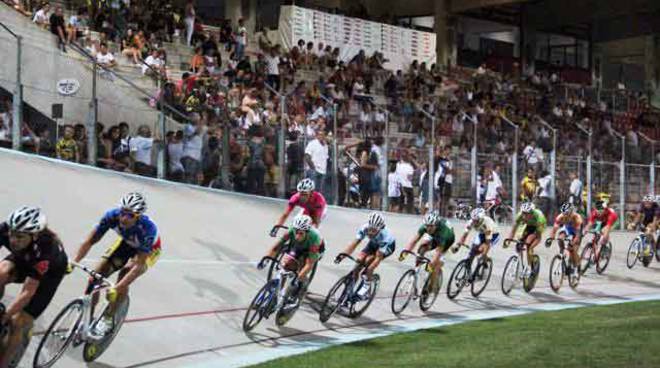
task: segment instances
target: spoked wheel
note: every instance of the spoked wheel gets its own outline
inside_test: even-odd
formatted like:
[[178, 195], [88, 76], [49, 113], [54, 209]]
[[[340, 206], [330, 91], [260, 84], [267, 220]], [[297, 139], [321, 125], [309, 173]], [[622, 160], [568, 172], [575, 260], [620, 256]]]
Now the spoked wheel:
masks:
[[84, 309], [82, 300], [76, 299], [63, 308], [50, 325], [40, 341], [33, 360], [33, 367], [38, 368], [44, 368], [51, 367], [63, 354], [75, 336], [82, 321]]
[[453, 299], [460, 293], [462, 289], [468, 281], [469, 273], [468, 264], [467, 260], [461, 260], [457, 265], [452, 272], [448, 283], [447, 290], [447, 295], [449, 299]]
[[533, 258], [532, 273], [529, 277], [523, 278], [523, 287], [525, 292], [529, 293], [534, 288], [539, 276], [540, 264], [540, 259], [538, 255], [534, 255]]
[[398, 316], [408, 305], [416, 291], [415, 288], [415, 271], [409, 268], [402, 276], [399, 280], [393, 294], [391, 302], [391, 308], [393, 313]]
[[[127, 295], [117, 306], [113, 316], [113, 328], [100, 340], [86, 342], [83, 348], [83, 359], [87, 362], [91, 362], [95, 360], [105, 352], [120, 330], [128, 313], [128, 309], [131, 301]], [[110, 313], [109, 311], [110, 305], [106, 305], [103, 311], [99, 316], [97, 320]]]
[[261, 288], [253, 299], [245, 314], [243, 322], [243, 331], [248, 332], [257, 326], [264, 316], [264, 309], [267, 308], [269, 303], [273, 297], [271, 287], [271, 283], [269, 282]]
[[373, 301], [379, 287], [380, 279], [379, 274], [374, 274], [370, 283], [369, 298], [365, 301], [357, 301], [351, 304], [349, 316], [351, 318], [356, 318], [362, 315], [367, 309]]
[[551, 289], [556, 293], [558, 293], [562, 285], [564, 278], [565, 273], [563, 261], [561, 255], [555, 255], [551, 262], [549, 276]]
[[473, 275], [474, 276], [472, 281], [471, 290], [471, 294], [476, 298], [484, 291], [488, 284], [492, 274], [493, 264], [492, 259], [489, 258], [487, 261], [483, 261], [483, 256], [482, 256]]
[[346, 301], [347, 297], [351, 290], [347, 289], [350, 283], [350, 275], [343, 277], [337, 281], [337, 283], [331, 288], [326, 297], [320, 311], [319, 316], [320, 321], [324, 323], [333, 315], [344, 301]]
[[658, 262], [660, 262], [660, 245], [658, 243], [660, 242], [660, 238], [656, 239], [656, 248], [654, 252], [655, 253], [655, 257]]
[[421, 294], [419, 307], [423, 311], [428, 311], [432, 306], [436, 300], [440, 291], [442, 285], [443, 279], [443, 273], [441, 269], [438, 273], [435, 287], [431, 291], [431, 287], [432, 273], [427, 271], [427, 276], [424, 283], [423, 290]]
[[639, 237], [633, 240], [630, 245], [627, 254], [626, 263], [628, 268], [631, 269], [633, 268], [639, 258], [639, 256], [641, 253], [641, 241]]
[[609, 264], [611, 257], [612, 251], [612, 247], [611, 242], [608, 241], [603, 247], [601, 247], [600, 253], [597, 262], [596, 266], [596, 270], [598, 274], [602, 274], [606, 269]]
[[520, 265], [519, 258], [516, 254], [510, 257], [505, 266], [503, 274], [501, 281], [501, 287], [502, 291], [505, 295], [509, 295], [509, 294], [515, 285], [518, 279], [520, 271]]
[[580, 265], [580, 272], [583, 276], [589, 268], [593, 265], [593, 243], [589, 243], [583, 250], [581, 254]]

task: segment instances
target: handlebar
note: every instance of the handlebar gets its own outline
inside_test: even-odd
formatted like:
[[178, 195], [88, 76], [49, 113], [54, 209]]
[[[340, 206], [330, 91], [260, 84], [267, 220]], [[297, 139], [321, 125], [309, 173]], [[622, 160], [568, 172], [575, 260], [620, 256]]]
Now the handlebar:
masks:
[[343, 259], [347, 258], [351, 260], [357, 264], [363, 266], [365, 266], [366, 265], [350, 255], [346, 253], [339, 253], [337, 257], [341, 258], [339, 263], [344, 260]]
[[287, 230], [288, 228], [287, 226], [281, 225], [276, 225], [271, 229], [270, 236], [272, 237], [276, 237], [277, 233], [279, 229], [283, 229]]
[[471, 247], [464, 243], [457, 243], [455, 248], [451, 247], [453, 248], [452, 252], [454, 253], [458, 252], [458, 250], [462, 247], [464, 247], [468, 249], [471, 249]]
[[547, 248], [551, 247], [552, 243], [557, 239], [553, 238], [549, 238], [545, 241], [545, 245]]
[[109, 280], [101, 274], [90, 268], [82, 264], [75, 262], [69, 262], [72, 266], [81, 270], [89, 275], [97, 281], [99, 281], [104, 284], [112, 288], [114, 288], [115, 285]]
[[417, 259], [415, 260], [424, 264], [429, 263], [431, 263], [431, 260], [414, 252], [405, 249], [403, 250], [402, 250], [401, 254], [409, 254], [415, 257]]
[[519, 246], [524, 243], [523, 242], [519, 240], [508, 238], [510, 239], [505, 239], [503, 243], [503, 248], [505, 248], [505, 249], [509, 247], [509, 243], [515, 244], [517, 248]]

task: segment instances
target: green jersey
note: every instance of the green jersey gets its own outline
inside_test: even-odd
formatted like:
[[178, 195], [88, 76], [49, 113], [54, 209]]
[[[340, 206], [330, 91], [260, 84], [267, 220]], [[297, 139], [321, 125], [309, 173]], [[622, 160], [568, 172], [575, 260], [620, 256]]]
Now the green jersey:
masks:
[[[291, 248], [295, 253], [299, 255], [306, 254], [310, 258], [317, 261], [320, 257], [321, 243], [322, 242], [320, 233], [314, 228], [310, 229], [305, 237], [302, 241], [297, 241], [295, 237], [295, 230], [292, 226], [288, 231], [288, 243]], [[281, 240], [281, 244], [285, 243]]]
[[538, 209], [534, 209], [532, 212], [532, 216], [530, 220], [525, 219], [524, 215], [522, 212], [517, 215], [515, 222], [516, 226], [523, 224], [529, 227], [533, 227], [540, 231], [546, 226], [546, 219], [543, 213]]
[[445, 249], [449, 248], [453, 244], [455, 240], [455, 236], [453, 228], [449, 226], [445, 220], [441, 220], [437, 225], [433, 233], [428, 233], [426, 225], [421, 225], [418, 230], [418, 234], [420, 237], [427, 233], [432, 239], [432, 248], [439, 246]]

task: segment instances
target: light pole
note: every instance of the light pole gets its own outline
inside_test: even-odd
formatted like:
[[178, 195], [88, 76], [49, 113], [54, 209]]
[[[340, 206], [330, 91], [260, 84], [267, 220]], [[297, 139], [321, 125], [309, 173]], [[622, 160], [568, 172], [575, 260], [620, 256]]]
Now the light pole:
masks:
[[22, 86], [21, 73], [22, 45], [22, 36], [16, 34], [12, 30], [2, 23], [0, 23], [0, 26], [16, 39], [17, 44], [16, 69], [16, 82], [13, 99], [13, 113], [12, 117], [13, 121], [12, 126], [12, 149], [16, 150], [20, 150], [21, 146], [21, 135], [22, 113], [22, 100], [23, 102], [22, 94], [23, 90]]
[[626, 139], [625, 135], [612, 130], [612, 132], [615, 136], [621, 140], [621, 151], [619, 187], [620, 205], [619, 212], [620, 220], [619, 224], [621, 230], [625, 230], [625, 181], [626, 183], [625, 170], [626, 167], [625, 162], [626, 154], [625, 149]]
[[475, 197], [475, 208], [479, 203], [479, 190], [477, 180], [477, 135], [478, 119], [463, 112], [462, 116], [467, 119], [473, 123], [473, 145], [471, 151], [471, 187], [473, 188]]
[[655, 163], [656, 159], [655, 152], [655, 146], [656, 140], [650, 138], [644, 134], [638, 131], [638, 135], [642, 137], [645, 140], [651, 143], [651, 159], [649, 176], [650, 182], [650, 188], [649, 193], [655, 195]]
[[518, 161], [519, 139], [519, 126], [511, 121], [502, 114], [501, 113], [501, 118], [508, 124], [514, 128], [514, 148], [512, 156], [512, 187], [512, 219], [516, 217], [517, 204], [518, 188]]
[[557, 142], [557, 129], [552, 126], [540, 117], [538, 117], [538, 122], [547, 128], [552, 132], [553, 138], [553, 147], [551, 152], [550, 161], [550, 167], [551, 181], [550, 192], [553, 202], [556, 202], [556, 167]]
[[337, 119], [337, 104], [331, 99], [321, 94], [320, 95], [321, 99], [323, 99], [327, 104], [331, 104], [333, 109], [333, 138], [332, 143], [333, 147], [332, 164], [333, 176], [332, 174], [333, 200], [333, 204], [336, 205], [339, 203], [338, 186], [338, 152]]
[[[428, 184], [428, 190], [429, 212], [433, 211], [434, 203], [433, 193], [434, 189], [434, 175], [435, 177], [434, 168], [435, 170], [434, 163], [435, 141], [435, 125], [436, 117], [423, 109], [418, 109], [422, 114], [431, 120], [431, 143], [429, 147], [428, 158], [429, 160], [427, 172]], [[420, 208], [421, 206], [424, 204], [420, 204]]]
[[581, 125], [577, 123], [575, 125], [584, 133], [588, 136], [588, 145], [587, 168], [587, 173], [586, 171], [587, 179], [587, 214], [591, 212], [592, 194], [592, 135], [593, 133], [590, 127], [588, 130]]

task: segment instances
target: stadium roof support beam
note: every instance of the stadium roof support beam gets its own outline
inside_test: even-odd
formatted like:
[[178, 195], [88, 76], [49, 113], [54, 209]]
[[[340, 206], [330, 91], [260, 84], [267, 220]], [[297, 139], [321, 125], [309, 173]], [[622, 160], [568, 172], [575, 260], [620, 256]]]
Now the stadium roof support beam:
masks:
[[499, 6], [504, 5], [508, 5], [518, 3], [524, 3], [530, 0], [452, 0], [450, 8], [451, 12], [458, 13], [479, 8]]

